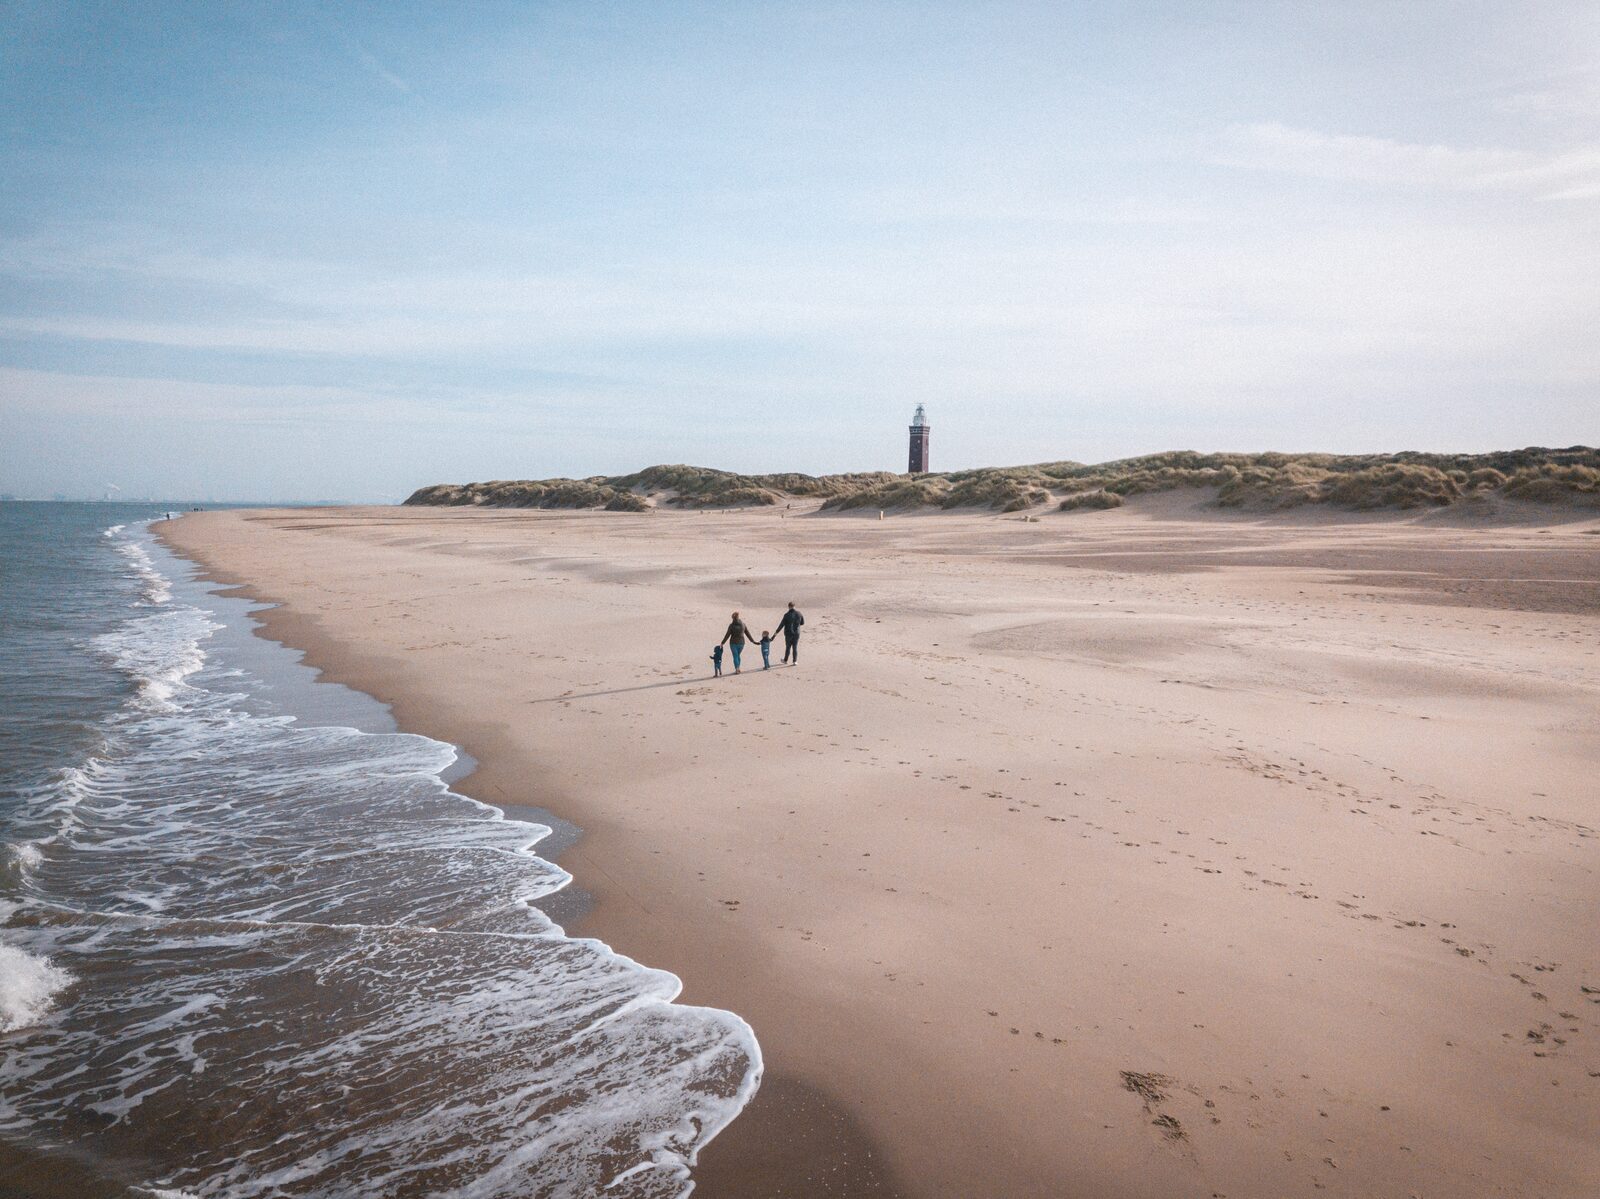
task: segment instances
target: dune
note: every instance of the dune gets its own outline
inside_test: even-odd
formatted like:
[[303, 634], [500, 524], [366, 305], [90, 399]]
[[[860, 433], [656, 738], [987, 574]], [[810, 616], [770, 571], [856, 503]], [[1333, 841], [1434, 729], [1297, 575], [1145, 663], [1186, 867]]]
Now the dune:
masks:
[[1217, 507], [1280, 510], [1314, 504], [1359, 511], [1461, 506], [1477, 515], [1496, 515], [1506, 501], [1600, 509], [1600, 450], [1577, 446], [1564, 449], [1535, 448], [1479, 454], [1408, 453], [1364, 455], [1170, 452], [1088, 466], [1071, 461], [911, 475], [882, 472], [819, 476], [799, 474], [750, 475], [686, 465], [658, 466], [624, 476], [432, 485], [419, 489], [404, 502], [413, 506], [476, 506], [644, 511], [657, 506], [704, 509], [770, 505], [821, 498], [821, 511], [932, 509], [1019, 512], [1053, 504], [1060, 512], [1115, 507], [1122, 497], [1186, 489], [1202, 493]]

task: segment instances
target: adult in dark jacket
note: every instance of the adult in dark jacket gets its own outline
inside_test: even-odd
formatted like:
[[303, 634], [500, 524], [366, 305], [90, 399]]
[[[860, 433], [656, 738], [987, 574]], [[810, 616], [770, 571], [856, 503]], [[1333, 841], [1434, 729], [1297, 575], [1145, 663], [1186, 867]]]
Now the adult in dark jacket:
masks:
[[787, 610], [780, 619], [779, 628], [783, 635], [785, 644], [784, 662], [798, 664], [798, 643], [801, 627], [804, 623], [804, 618], [791, 601]]
[[732, 655], [735, 673], [740, 673], [740, 658], [746, 642], [756, 640], [754, 635], [740, 617], [736, 610], [732, 615], [731, 621], [720, 644], [728, 643]]

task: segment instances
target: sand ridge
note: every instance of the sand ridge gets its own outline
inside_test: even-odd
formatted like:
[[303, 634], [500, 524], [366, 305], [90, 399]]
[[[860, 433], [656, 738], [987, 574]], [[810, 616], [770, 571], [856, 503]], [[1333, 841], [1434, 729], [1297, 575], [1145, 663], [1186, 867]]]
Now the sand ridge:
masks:
[[[770, 1070], [762, 1096], [704, 1155], [701, 1194], [1118, 1195], [1591, 1195], [1600, 1185], [1600, 958], [1591, 929], [1600, 889], [1600, 541], [1591, 522], [1470, 528], [1407, 520], [1262, 521], [1135, 503], [1122, 510], [1035, 521], [958, 514], [861, 519], [787, 512], [617, 514], [379, 508], [186, 516], [166, 532], [175, 547], [281, 607], [268, 626], [338, 678], [394, 703], [403, 726], [460, 743], [483, 764], [465, 791], [554, 810], [586, 831], [560, 859], [598, 903], [577, 928], [685, 979], [685, 999], [735, 1009], [756, 1027]], [[801, 667], [710, 680], [706, 656], [734, 607], [760, 632], [794, 599], [807, 615]]]

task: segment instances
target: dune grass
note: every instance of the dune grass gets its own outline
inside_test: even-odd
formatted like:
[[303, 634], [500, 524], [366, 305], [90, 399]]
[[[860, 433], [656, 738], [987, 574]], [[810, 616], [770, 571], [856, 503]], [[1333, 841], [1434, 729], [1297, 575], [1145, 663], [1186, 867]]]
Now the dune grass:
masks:
[[1184, 489], [1207, 490], [1218, 507], [1275, 510], [1318, 504], [1355, 511], [1435, 508], [1470, 502], [1481, 507], [1494, 501], [1600, 506], [1600, 450], [1582, 446], [1563, 449], [1536, 448], [1471, 455], [1406, 452], [1386, 455], [1164, 453], [1092, 465], [1066, 461], [919, 475], [878, 472], [816, 476], [793, 473], [750, 475], [686, 465], [660, 465], [622, 476], [445, 484], [422, 488], [406, 500], [406, 504], [648, 511], [654, 507], [707, 508], [749, 507], [820, 498], [823, 511], [935, 509], [1018, 512], [1053, 504], [1061, 511], [1086, 511], [1120, 506], [1128, 497]]
[[1090, 510], [1105, 510], [1121, 507], [1124, 503], [1123, 497], [1118, 493], [1101, 489], [1074, 493], [1061, 500], [1058, 505], [1059, 511]]

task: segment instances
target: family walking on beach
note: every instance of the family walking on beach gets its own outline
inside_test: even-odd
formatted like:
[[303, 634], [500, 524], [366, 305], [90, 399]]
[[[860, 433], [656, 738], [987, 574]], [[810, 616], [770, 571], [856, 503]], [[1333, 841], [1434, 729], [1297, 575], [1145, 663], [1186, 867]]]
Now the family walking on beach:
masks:
[[[735, 674], [741, 672], [741, 655], [747, 642], [755, 641], [760, 647], [764, 669], [770, 669], [771, 632], [764, 631], [758, 639], [735, 610], [725, 635], [711, 653], [714, 675], [719, 677], [722, 673], [723, 645], [727, 645], [731, 651]], [[798, 665], [798, 642], [804, 618], [791, 601], [778, 626], [785, 643], [783, 662]]]

